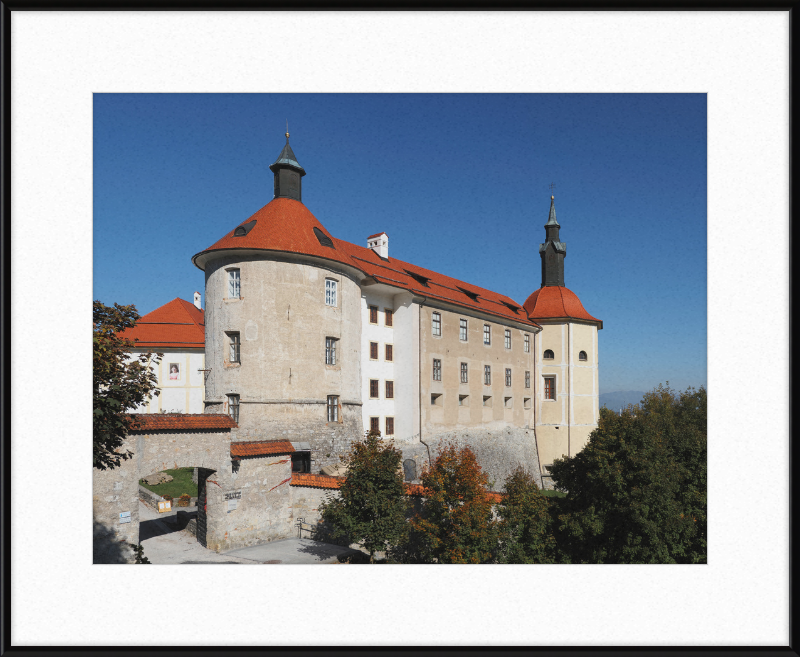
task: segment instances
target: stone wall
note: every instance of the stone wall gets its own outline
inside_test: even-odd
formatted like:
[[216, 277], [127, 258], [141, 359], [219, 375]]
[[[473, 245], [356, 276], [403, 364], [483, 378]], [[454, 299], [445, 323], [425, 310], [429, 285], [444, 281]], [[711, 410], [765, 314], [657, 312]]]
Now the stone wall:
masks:
[[143, 502], [154, 509], [158, 510], [158, 503], [164, 500], [162, 497], [140, 485], [138, 487], [138, 498]]
[[[542, 481], [534, 431], [527, 428], [506, 427], [501, 429], [471, 429], [449, 432], [423, 438], [430, 447], [431, 458], [435, 459], [442, 444], [450, 441], [459, 447], [467, 446], [474, 452], [479, 463], [488, 476], [491, 490], [501, 491], [509, 474], [519, 465], [531, 472], [537, 484], [541, 489]], [[414, 459], [418, 476], [424, 466], [428, 465], [428, 450], [425, 445], [419, 442], [411, 443], [397, 442], [395, 446], [403, 451], [403, 459]]]

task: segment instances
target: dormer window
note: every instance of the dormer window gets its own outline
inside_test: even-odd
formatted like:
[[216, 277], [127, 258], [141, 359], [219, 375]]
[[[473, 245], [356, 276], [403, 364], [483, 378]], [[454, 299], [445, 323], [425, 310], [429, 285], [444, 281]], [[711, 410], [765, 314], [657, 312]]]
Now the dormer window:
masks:
[[459, 290], [467, 296], [474, 302], [477, 302], [479, 296], [476, 292], [472, 292], [461, 287], [458, 287]]
[[248, 234], [256, 224], [256, 220], [252, 220], [239, 226], [235, 229], [233, 234], [235, 237], [244, 236]]
[[426, 287], [428, 286], [428, 282], [430, 278], [414, 272], [407, 270], [405, 270], [407, 274], [414, 278], [417, 282]]
[[554, 352], [549, 349], [544, 351], [543, 358], [546, 359], [550, 360], [554, 359]]
[[314, 226], [313, 231], [320, 244], [323, 246], [331, 248], [335, 248], [331, 239], [326, 235], [318, 228]]

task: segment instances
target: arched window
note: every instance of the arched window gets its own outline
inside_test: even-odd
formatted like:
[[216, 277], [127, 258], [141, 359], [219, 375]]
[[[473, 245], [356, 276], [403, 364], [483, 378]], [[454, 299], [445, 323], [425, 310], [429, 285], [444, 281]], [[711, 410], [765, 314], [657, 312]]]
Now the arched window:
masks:
[[554, 359], [554, 353], [553, 351], [548, 349], [549, 350], [545, 350], [543, 355], [544, 359]]
[[585, 351], [580, 351], [579, 354], [579, 360], [582, 361], [587, 361], [587, 355]]

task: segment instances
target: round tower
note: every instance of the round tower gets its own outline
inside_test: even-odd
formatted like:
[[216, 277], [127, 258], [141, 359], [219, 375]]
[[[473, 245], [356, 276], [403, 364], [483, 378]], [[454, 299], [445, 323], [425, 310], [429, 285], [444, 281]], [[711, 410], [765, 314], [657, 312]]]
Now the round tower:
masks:
[[342, 246], [301, 202], [301, 177], [305, 175], [289, 144], [288, 139], [276, 162], [270, 166], [274, 176], [274, 199], [192, 259], [195, 265], [205, 272], [206, 412], [229, 412], [239, 424], [237, 440], [269, 441], [292, 440], [296, 451], [310, 450], [311, 472], [338, 461], [338, 455], [346, 451], [352, 438], [362, 435], [360, 379], [361, 295], [358, 282], [362, 276]]
[[554, 459], [574, 455], [584, 447], [591, 432], [596, 428], [599, 417], [598, 331], [602, 327], [602, 321], [589, 314], [584, 308], [578, 296], [564, 285], [564, 260], [566, 256], [566, 243], [560, 241], [560, 226], [556, 219], [554, 200], [552, 196], [548, 220], [544, 227], [546, 241], [538, 247], [541, 259], [541, 287], [530, 295], [523, 306], [529, 317], [541, 325], [543, 329], [535, 338], [536, 391], [535, 427], [540, 460], [544, 475]]

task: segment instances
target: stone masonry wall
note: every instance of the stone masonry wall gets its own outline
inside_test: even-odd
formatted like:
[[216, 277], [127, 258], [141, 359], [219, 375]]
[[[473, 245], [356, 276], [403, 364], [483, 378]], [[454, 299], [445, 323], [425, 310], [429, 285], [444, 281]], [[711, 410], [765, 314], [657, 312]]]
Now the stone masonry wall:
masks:
[[[490, 487], [494, 491], [501, 491], [508, 476], [519, 465], [527, 469], [533, 475], [538, 486], [542, 488], [542, 481], [534, 431], [527, 428], [506, 427], [502, 429], [470, 429], [445, 433], [423, 438], [430, 447], [431, 458], [435, 459], [442, 444], [450, 441], [459, 447], [468, 446], [474, 453], [483, 470], [488, 474]], [[418, 477], [424, 466], [428, 465], [428, 450], [425, 445], [419, 442], [414, 443], [398, 442], [395, 447], [402, 450], [404, 460], [409, 458], [415, 460]]]

